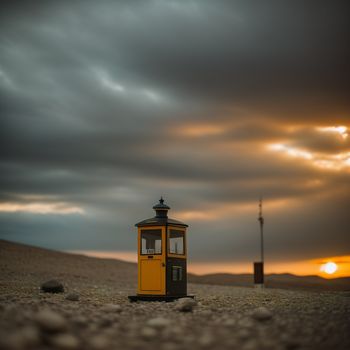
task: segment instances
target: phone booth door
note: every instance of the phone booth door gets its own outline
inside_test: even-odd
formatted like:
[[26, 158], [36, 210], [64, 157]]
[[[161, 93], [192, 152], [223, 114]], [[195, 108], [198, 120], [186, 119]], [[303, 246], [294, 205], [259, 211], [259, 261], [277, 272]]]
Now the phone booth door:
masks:
[[138, 293], [141, 294], [162, 295], [166, 295], [166, 279], [165, 272], [166, 274], [165, 253], [165, 228], [161, 227], [151, 227], [139, 229], [139, 251], [138, 255], [139, 261], [139, 268]]

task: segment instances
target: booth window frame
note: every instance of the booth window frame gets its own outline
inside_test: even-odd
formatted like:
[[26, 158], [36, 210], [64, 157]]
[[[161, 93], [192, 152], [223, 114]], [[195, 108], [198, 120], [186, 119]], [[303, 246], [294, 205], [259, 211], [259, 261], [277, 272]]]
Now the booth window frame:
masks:
[[[186, 257], [187, 253], [186, 248], [187, 250], [186, 233], [186, 229], [181, 227], [168, 227], [167, 234], [167, 253], [169, 257], [187, 258]], [[180, 231], [182, 232], [183, 240], [183, 253], [172, 253], [170, 249], [171, 248], [170, 239], [171, 231], [174, 231]]]
[[[160, 257], [163, 253], [163, 230], [160, 228], [144, 228], [140, 229], [140, 255], [144, 256], [151, 255], [160, 255]], [[143, 249], [142, 244], [143, 234], [150, 234], [155, 233], [156, 230], [158, 234], [159, 232], [160, 240], [160, 252], [156, 252], [154, 251], [153, 253], [149, 252], [143, 253]]]

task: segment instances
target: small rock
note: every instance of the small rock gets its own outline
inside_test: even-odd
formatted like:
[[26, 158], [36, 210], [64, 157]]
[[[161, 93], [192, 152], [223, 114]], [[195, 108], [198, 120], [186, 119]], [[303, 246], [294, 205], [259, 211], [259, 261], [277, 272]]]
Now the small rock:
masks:
[[286, 334], [283, 334], [281, 337], [281, 339], [284, 344], [286, 349], [289, 350], [293, 350], [299, 347], [300, 346], [300, 342], [296, 339]]
[[176, 304], [176, 310], [183, 312], [190, 312], [194, 309], [192, 308], [197, 305], [197, 303], [194, 299], [190, 298], [182, 298], [178, 300]]
[[178, 345], [176, 343], [167, 341], [167, 342], [162, 343], [162, 349], [165, 350], [174, 350], [178, 349]]
[[274, 349], [278, 348], [279, 344], [278, 340], [276, 338], [272, 338], [264, 337], [264, 338], [259, 340], [259, 349]]
[[22, 339], [25, 348], [26, 347], [36, 347], [40, 342], [40, 336], [37, 327], [31, 326], [27, 326], [22, 329], [21, 328], [20, 336]]
[[62, 293], [64, 292], [64, 288], [62, 283], [56, 280], [53, 279], [42, 283], [41, 287], [41, 291], [48, 293]]
[[89, 343], [90, 347], [94, 349], [104, 349], [108, 347], [109, 345], [109, 341], [107, 337], [105, 335], [101, 334], [100, 335], [96, 335], [90, 338]]
[[240, 319], [239, 319], [237, 323], [238, 326], [244, 329], [250, 329], [255, 327], [254, 321], [250, 318], [244, 317]]
[[204, 347], [208, 347], [212, 345], [214, 343], [214, 339], [213, 336], [207, 333], [205, 333], [198, 339], [198, 343], [202, 346]]
[[101, 328], [105, 328], [111, 326], [111, 325], [113, 322], [113, 320], [109, 317], [107, 316], [109, 315], [105, 315], [105, 317], [101, 317], [99, 321], [98, 320], [98, 324]]
[[24, 346], [23, 341], [21, 337], [19, 337], [17, 333], [12, 333], [14, 334], [6, 335], [2, 335], [0, 339], [0, 348], [2, 349], [15, 350], [19, 349], [17, 350], [23, 349], [25, 345]]
[[73, 319], [73, 321], [74, 323], [80, 327], [82, 327], [82, 328], [87, 326], [88, 325], [88, 321], [87, 318], [81, 315], [77, 316]]
[[122, 307], [120, 305], [116, 304], [107, 304], [105, 305], [100, 309], [104, 312], [109, 312], [120, 313], [122, 311]]
[[245, 340], [251, 337], [251, 333], [248, 329], [244, 328], [243, 329], [239, 329], [236, 333], [237, 337], [242, 340]]
[[266, 321], [272, 318], [273, 316], [272, 312], [265, 307], [259, 307], [253, 311], [252, 316], [255, 320], [262, 321]]
[[226, 326], [231, 327], [236, 325], [236, 324], [235, 320], [231, 319], [227, 319], [223, 321], [223, 325]]
[[108, 339], [106, 336], [102, 335], [98, 335], [91, 338], [90, 342], [90, 346], [94, 349], [104, 349], [108, 347], [109, 343]]
[[162, 328], [166, 327], [171, 324], [171, 321], [168, 319], [161, 317], [156, 317], [158, 318], [154, 318], [147, 321], [147, 325], [151, 327], [158, 328]]
[[62, 331], [66, 329], [66, 320], [59, 314], [53, 311], [49, 310], [42, 310], [37, 314], [36, 319], [36, 320], [40, 327], [42, 329], [49, 332], [58, 332]]
[[80, 297], [78, 293], [69, 293], [65, 298], [66, 300], [73, 301], [79, 301], [79, 299]]
[[208, 309], [204, 309], [206, 310], [203, 310], [200, 312], [201, 316], [207, 317], [212, 315], [213, 311], [212, 313], [212, 310]]
[[242, 345], [241, 349], [244, 350], [256, 350], [261, 349], [260, 345], [257, 340], [253, 339], [246, 342], [246, 343]]
[[141, 336], [147, 339], [149, 339], [153, 338], [157, 335], [157, 331], [153, 328], [149, 327], [143, 327], [141, 330]]
[[58, 334], [51, 338], [51, 342], [52, 344], [60, 349], [68, 349], [66, 350], [72, 349], [76, 349], [79, 347], [79, 343], [78, 339], [74, 336], [70, 334], [66, 333], [62, 334]]

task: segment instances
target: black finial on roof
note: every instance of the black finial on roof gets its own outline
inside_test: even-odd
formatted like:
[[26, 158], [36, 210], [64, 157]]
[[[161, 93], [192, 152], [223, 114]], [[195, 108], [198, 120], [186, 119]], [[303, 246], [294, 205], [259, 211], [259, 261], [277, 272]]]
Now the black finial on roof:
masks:
[[163, 198], [162, 196], [159, 201], [160, 202], [153, 206], [153, 208], [156, 212], [156, 216], [152, 218], [144, 220], [136, 224], [137, 227], [155, 226], [162, 225], [160, 226], [169, 225], [183, 227], [188, 227], [188, 225], [182, 222], [170, 218], [169, 219], [167, 214], [170, 209], [170, 207], [163, 202], [165, 202]]
[[153, 208], [156, 212], [156, 217], [161, 218], [167, 218], [167, 213], [170, 208], [170, 207], [165, 204], [164, 203], [164, 199], [161, 197], [159, 201], [159, 204], [156, 204]]

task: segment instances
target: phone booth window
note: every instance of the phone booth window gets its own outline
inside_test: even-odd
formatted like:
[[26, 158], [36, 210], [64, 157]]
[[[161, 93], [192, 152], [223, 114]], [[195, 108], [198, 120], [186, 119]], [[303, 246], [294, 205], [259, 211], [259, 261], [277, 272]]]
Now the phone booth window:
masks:
[[141, 230], [141, 254], [145, 255], [154, 254], [162, 254], [162, 231], [160, 230]]
[[169, 237], [169, 253], [172, 254], [176, 254], [183, 255], [184, 253], [184, 232], [180, 230], [170, 230]]

